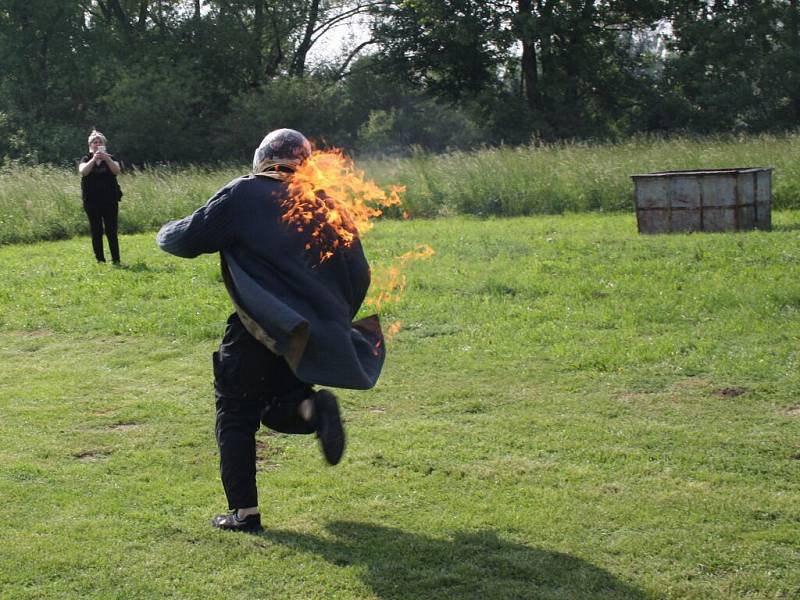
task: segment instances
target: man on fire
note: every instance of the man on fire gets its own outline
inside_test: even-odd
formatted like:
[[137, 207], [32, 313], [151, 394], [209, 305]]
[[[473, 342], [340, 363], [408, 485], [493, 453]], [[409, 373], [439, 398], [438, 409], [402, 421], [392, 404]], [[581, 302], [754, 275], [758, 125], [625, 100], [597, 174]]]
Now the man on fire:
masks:
[[[221, 477], [230, 512], [216, 516], [211, 525], [226, 530], [254, 531], [261, 529], [256, 483], [255, 433], [262, 424], [281, 433], [317, 434], [324, 459], [333, 466], [339, 462], [344, 451], [345, 437], [336, 396], [326, 389], [315, 390], [314, 385], [368, 390], [377, 382], [385, 357], [382, 333], [376, 315], [352, 322], [364, 299], [370, 283], [370, 269], [357, 236], [343, 245], [336, 239], [320, 239], [337, 234], [325, 225], [323, 214], [314, 215], [311, 222], [298, 223], [286, 218], [293, 206], [289, 186], [296, 170], [311, 154], [311, 145], [299, 131], [281, 128], [268, 134], [254, 153], [252, 174], [232, 180], [193, 214], [163, 226], [157, 236], [158, 247], [176, 256], [192, 258], [204, 253], [220, 253], [223, 279], [235, 309], [229, 318], [219, 350], [213, 353], [216, 406], [216, 436], [220, 454]], [[319, 254], [320, 244], [336, 250]]]

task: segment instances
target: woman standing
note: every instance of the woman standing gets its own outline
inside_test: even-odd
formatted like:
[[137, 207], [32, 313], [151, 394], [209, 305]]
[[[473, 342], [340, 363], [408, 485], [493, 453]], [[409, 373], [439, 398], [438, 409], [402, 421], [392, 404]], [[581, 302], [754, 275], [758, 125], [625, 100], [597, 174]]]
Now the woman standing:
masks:
[[116, 176], [121, 170], [120, 166], [106, 150], [107, 137], [94, 129], [88, 137], [89, 153], [82, 158], [78, 168], [81, 177], [81, 186], [83, 206], [89, 220], [93, 251], [98, 262], [105, 262], [103, 243], [103, 231], [106, 235], [113, 263], [120, 264], [120, 254], [117, 234], [118, 224], [118, 204], [122, 195]]

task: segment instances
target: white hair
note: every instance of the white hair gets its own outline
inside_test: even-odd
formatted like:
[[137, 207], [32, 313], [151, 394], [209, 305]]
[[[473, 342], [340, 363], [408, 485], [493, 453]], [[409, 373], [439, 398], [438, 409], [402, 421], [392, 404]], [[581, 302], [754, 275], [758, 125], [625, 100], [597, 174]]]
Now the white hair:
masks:
[[101, 139], [101, 140], [104, 145], [108, 142], [107, 141], [106, 137], [100, 132], [95, 129], [93, 129], [88, 138], [88, 142], [86, 143], [90, 144], [93, 140], [98, 138]]

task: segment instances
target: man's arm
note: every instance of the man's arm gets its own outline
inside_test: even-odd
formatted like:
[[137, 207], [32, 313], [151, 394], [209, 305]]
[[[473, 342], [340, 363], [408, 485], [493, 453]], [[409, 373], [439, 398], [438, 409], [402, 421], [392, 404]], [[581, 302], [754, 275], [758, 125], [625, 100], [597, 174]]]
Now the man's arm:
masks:
[[204, 253], [210, 253], [219, 251], [235, 242], [235, 231], [232, 207], [231, 188], [225, 187], [212, 197], [207, 204], [185, 218], [168, 223], [161, 228], [156, 237], [156, 242], [161, 249], [174, 255], [186, 258], [192, 258]]

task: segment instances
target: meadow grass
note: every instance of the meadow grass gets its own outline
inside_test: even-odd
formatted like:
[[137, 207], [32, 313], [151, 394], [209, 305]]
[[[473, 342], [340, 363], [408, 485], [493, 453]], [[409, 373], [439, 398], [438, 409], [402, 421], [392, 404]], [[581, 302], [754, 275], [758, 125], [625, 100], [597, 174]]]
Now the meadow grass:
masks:
[[[36, 166], [6, 165], [0, 169], [0, 244], [66, 239], [78, 235], [88, 234], [88, 220], [82, 208], [78, 171], [42, 165]], [[168, 220], [184, 215], [202, 205], [221, 187], [235, 177], [244, 173], [247, 169], [221, 168], [211, 170], [199, 167], [179, 167], [159, 166], [124, 171], [119, 177], [124, 196], [121, 203], [119, 228], [122, 233], [136, 233], [152, 231]]]
[[365, 162], [365, 169], [381, 182], [405, 184], [404, 208], [417, 216], [464, 214], [487, 216], [513, 216], [588, 211], [631, 211], [634, 205], [630, 175], [678, 169], [762, 167], [773, 167], [773, 205], [777, 208], [800, 208], [800, 134], [732, 137], [669, 138], [642, 136], [615, 144], [569, 143], [527, 147], [504, 147], [472, 152], [457, 152], [438, 156], [421, 153], [409, 158]]
[[[800, 135], [736, 137], [678, 138], [639, 137], [617, 144], [566, 143], [537, 147], [499, 148], [439, 155], [420, 153], [404, 159], [358, 160], [355, 164], [382, 185], [404, 184], [403, 208], [416, 218], [448, 215], [513, 216], [587, 211], [630, 212], [633, 208], [633, 187], [629, 175], [673, 169], [739, 167], [773, 167], [773, 207], [778, 209], [800, 208]], [[0, 244], [65, 238], [88, 233], [88, 223], [81, 206], [77, 172], [53, 167], [8, 165], [0, 169]], [[221, 186], [250, 168], [246, 165], [213, 169], [158, 167], [124, 171], [119, 179], [125, 195], [121, 204], [120, 227], [123, 233], [149, 232], [171, 218], [185, 215], [211, 197]], [[388, 216], [400, 216], [401, 209], [392, 209]]]
[[257, 536], [213, 531], [208, 519], [225, 508], [217, 473], [210, 360], [230, 309], [213, 255], [183, 261], [157, 251], [152, 234], [122, 236], [123, 266], [95, 265], [87, 238], [0, 248], [0, 360], [0, 489], [5, 515], [0, 561], [0, 589], [4, 598], [471, 598], [794, 598], [800, 594], [800, 444], [800, 211], [776, 211], [774, 232], [639, 236], [631, 215], [573, 215], [482, 220], [466, 218], [380, 222], [363, 241], [378, 281], [398, 255], [424, 242], [436, 249], [435, 257], [406, 265], [407, 289], [400, 299], [382, 308], [383, 322], [403, 322], [391, 343], [384, 374], [374, 391], [340, 393], [350, 441], [342, 465], [326, 468], [311, 437], [258, 433], [259, 482], [265, 532]]

